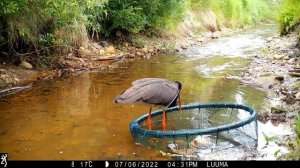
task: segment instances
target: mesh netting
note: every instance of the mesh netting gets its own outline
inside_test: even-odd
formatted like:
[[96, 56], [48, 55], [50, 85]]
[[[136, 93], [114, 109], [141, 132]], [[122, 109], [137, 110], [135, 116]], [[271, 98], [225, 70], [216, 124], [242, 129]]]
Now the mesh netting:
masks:
[[[147, 146], [172, 154], [174, 156], [189, 156], [206, 159], [222, 159], [221, 155], [227, 156], [223, 159], [230, 159], [227, 153], [228, 152], [235, 156], [232, 158], [237, 158], [236, 154], [241, 154], [241, 151], [249, 151], [249, 149], [254, 149], [257, 145], [258, 134], [257, 133], [257, 115], [254, 109], [244, 105], [227, 103], [215, 103], [211, 104], [191, 104], [182, 106], [183, 111], [179, 113], [179, 106], [167, 109], [167, 131], [162, 131], [162, 110], [159, 110], [152, 112], [152, 130], [148, 130], [147, 120], [148, 114], [144, 115], [130, 123], [130, 130], [133, 136], [135, 142]], [[210, 155], [214, 155], [214, 157], [210, 157]]]

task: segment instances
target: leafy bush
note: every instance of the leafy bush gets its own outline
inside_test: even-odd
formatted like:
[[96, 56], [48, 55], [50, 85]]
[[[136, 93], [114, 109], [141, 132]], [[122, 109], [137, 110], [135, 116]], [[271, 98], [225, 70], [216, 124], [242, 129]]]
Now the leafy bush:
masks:
[[290, 31], [298, 24], [300, 23], [300, 1], [298, 0], [285, 0], [283, 4], [280, 5], [279, 10], [279, 15], [280, 33], [283, 35], [287, 34]]
[[85, 18], [85, 23], [86, 27], [89, 31], [92, 38], [93, 38], [95, 34], [98, 38], [99, 39], [98, 35], [101, 31], [103, 28], [103, 26], [101, 22], [107, 17], [107, 11], [105, 8], [107, 4], [108, 0], [91, 0], [87, 1], [81, 0], [86, 3], [85, 4], [84, 6], [85, 6], [84, 10], [83, 15]]
[[140, 8], [138, 8], [130, 7], [130, 8], [122, 10], [118, 12], [112, 12], [112, 18], [116, 21], [112, 24], [112, 28], [119, 28], [128, 30], [129, 32], [136, 33], [143, 29], [146, 22], [144, 13], [142, 12]]
[[[7, 50], [24, 50], [28, 51], [33, 48], [36, 50], [42, 49], [47, 46], [54, 45], [68, 45], [77, 46], [87, 41], [87, 37], [85, 24], [88, 20], [83, 14], [85, 10], [98, 6], [104, 3], [104, 0], [59, 0], [61, 1], [53, 0], [37, 0], [33, 1], [29, 0], [21, 0], [17, 1], [3, 0], [0, 3], [1, 12], [0, 10], [0, 31], [1, 35], [0, 48]], [[92, 24], [89, 28], [93, 26]]]
[[151, 1], [135, 0], [45, 0], [21, 0], [17, 1], [5, 0], [1, 0], [0, 5], [1, 9], [0, 14], [0, 48], [5, 50], [18, 51], [41, 50], [48, 46], [58, 45], [59, 46], [80, 46], [88, 41], [88, 32], [92, 38], [96, 35], [103, 34], [108, 36], [113, 35], [118, 30], [131, 34], [139, 33], [142, 30], [151, 30], [148, 32], [155, 32], [168, 27], [175, 25], [179, 22], [184, 11], [183, 7], [185, 2], [184, 0], [155, 0]]
[[[156, 1], [146, 2], [146, 3], [142, 1], [144, 3], [144, 7], [145, 5], [144, 11], [147, 16], [147, 26], [151, 29], [159, 30], [171, 28], [175, 26], [180, 22], [183, 21], [184, 14], [187, 9], [186, 10], [187, 6], [186, 0], [154, 0]], [[151, 14], [150, 16], [148, 13], [149, 11]]]
[[[153, 0], [149, 1], [141, 0], [42, 0], [20, 0], [16, 1], [8, 0], [0, 0], [0, 49], [7, 51], [17, 51], [22, 53], [34, 50], [42, 50], [50, 46], [73, 46], [77, 47], [83, 45], [88, 41], [88, 37], [98, 37], [100, 34], [108, 36], [115, 35], [116, 31], [121, 30], [125, 35], [136, 34], [141, 32], [148, 35], [159, 34], [163, 30], [167, 30], [176, 27], [179, 22], [182, 22], [187, 10], [198, 10], [211, 9], [216, 15], [218, 25], [233, 27], [239, 27], [248, 24], [252, 24], [270, 16], [270, 6], [272, 0], [172, 0]], [[288, 21], [288, 25], [293, 24], [296, 16], [293, 12], [283, 17]], [[293, 2], [297, 0], [287, 0]]]
[[101, 22], [102, 28], [101, 32], [106, 35], [111, 35], [117, 30], [121, 30], [130, 33], [135, 34], [139, 32], [144, 29], [151, 29], [155, 31], [167, 28], [179, 22], [184, 12], [184, 0], [154, 0], [150, 1], [136, 0], [122, 0], [124, 1], [116, 0], [109, 0], [107, 5], [104, 9], [107, 17], [103, 18]]

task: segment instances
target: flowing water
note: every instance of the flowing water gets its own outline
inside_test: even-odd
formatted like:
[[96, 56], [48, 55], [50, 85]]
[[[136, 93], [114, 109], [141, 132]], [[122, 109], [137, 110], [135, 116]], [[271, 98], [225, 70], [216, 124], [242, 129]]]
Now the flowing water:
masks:
[[[152, 159], [162, 160], [170, 158], [163, 157], [161, 153], [149, 147], [136, 145], [133, 140], [129, 130], [129, 123], [134, 119], [148, 112], [149, 107], [141, 105], [131, 105], [113, 104], [113, 98], [129, 87], [132, 81], [146, 77], [160, 77], [180, 81], [183, 85], [182, 96], [183, 104], [195, 102], [235, 102], [249, 105], [259, 111], [266, 101], [266, 93], [260, 90], [240, 85], [236, 76], [240, 74], [251, 61], [251, 57], [265, 45], [265, 39], [277, 30], [272, 26], [263, 26], [258, 28], [242, 32], [236, 35], [215, 40], [205, 45], [191, 47], [179, 55], [166, 55], [156, 56], [148, 60], [136, 60], [132, 62], [123, 62], [119, 68], [108, 70], [104, 72], [90, 72], [67, 78], [39, 81], [30, 89], [0, 99], [0, 152], [8, 152], [10, 159], [23, 160], [58, 159], [62, 160], [81, 159], [141, 159], [145, 160]], [[290, 133], [286, 128], [274, 126], [270, 123], [264, 124], [259, 122], [259, 130], [267, 131], [276, 130], [274, 134], [281, 132]], [[273, 155], [269, 148], [263, 148], [265, 142], [260, 132], [258, 150]], [[268, 159], [274, 159], [271, 155]]]

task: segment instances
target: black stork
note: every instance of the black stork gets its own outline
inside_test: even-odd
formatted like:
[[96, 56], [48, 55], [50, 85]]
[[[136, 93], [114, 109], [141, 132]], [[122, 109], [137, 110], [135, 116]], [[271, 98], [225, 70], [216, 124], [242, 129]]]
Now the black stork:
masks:
[[148, 117], [147, 122], [149, 130], [152, 130], [152, 122], [151, 118], [152, 106], [156, 106], [163, 107], [162, 127], [165, 132], [166, 128], [166, 110], [167, 108], [176, 106], [179, 101], [179, 108], [182, 112], [181, 103], [180, 92], [182, 87], [181, 83], [177, 81], [173, 82], [166, 79], [160, 78], [144, 78], [132, 82], [131, 87], [126, 90], [118, 96], [114, 98], [113, 102], [116, 103], [131, 104], [137, 102], [142, 102], [146, 104], [151, 105], [150, 108]]

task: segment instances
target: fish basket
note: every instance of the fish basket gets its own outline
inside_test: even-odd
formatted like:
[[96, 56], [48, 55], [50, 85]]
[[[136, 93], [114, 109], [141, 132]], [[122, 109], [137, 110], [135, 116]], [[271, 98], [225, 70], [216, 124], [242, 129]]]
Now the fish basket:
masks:
[[[249, 149], [256, 149], [258, 140], [257, 117], [257, 112], [252, 108], [243, 104], [229, 103], [213, 103], [205, 104], [195, 103], [182, 106], [182, 112], [180, 112], [178, 106], [166, 109], [167, 121], [167, 130], [162, 130], [162, 116], [163, 110], [159, 110], [152, 112], [151, 116], [152, 120], [152, 129], [149, 131], [147, 123], [148, 113], [136, 119], [130, 123], [130, 131], [133, 137], [134, 141], [138, 144], [151, 147], [159, 150], [165, 154], [169, 154], [178, 157], [189, 157], [201, 159], [229, 159], [228, 153], [234, 155], [233, 158], [238, 158], [236, 155], [246, 154]], [[220, 157], [224, 154], [224, 158]]]

